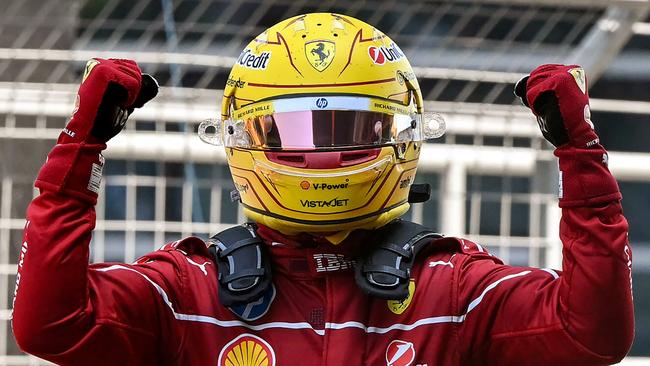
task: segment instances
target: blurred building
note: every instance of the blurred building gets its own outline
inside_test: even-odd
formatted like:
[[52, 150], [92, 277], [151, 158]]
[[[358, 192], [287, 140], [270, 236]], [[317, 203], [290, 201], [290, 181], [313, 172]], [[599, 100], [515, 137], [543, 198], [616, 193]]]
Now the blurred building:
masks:
[[556, 162], [529, 112], [518, 104], [512, 93], [513, 83], [541, 63], [580, 63], [590, 78], [593, 118], [603, 142], [611, 152], [611, 168], [620, 181], [634, 254], [635, 300], [637, 308], [637, 336], [632, 355], [650, 356], [650, 225], [650, 144], [650, 90], [650, 22], [647, 2], [628, 0], [487, 0], [409, 1], [403, 0], [327, 1], [289, 0], [5, 0], [0, 17], [0, 308], [0, 364], [33, 365], [41, 362], [24, 356], [15, 346], [10, 328], [11, 302], [25, 209], [35, 193], [31, 183], [72, 109], [77, 85], [86, 60], [92, 57], [117, 57], [137, 59], [145, 72], [155, 75], [163, 87], [157, 99], [134, 115], [125, 132], [110, 142], [92, 249], [92, 261], [131, 261], [169, 241], [191, 234], [204, 237], [243, 220], [237, 204], [230, 201], [232, 186], [222, 151], [200, 143], [194, 132], [200, 120], [216, 116], [229, 68], [245, 44], [267, 27], [286, 17], [313, 11], [340, 12], [370, 22], [392, 37], [408, 56], [420, 80], [428, 110], [438, 111], [447, 118], [448, 134], [424, 146], [417, 180], [432, 184], [435, 193], [429, 202], [415, 205], [406, 216], [448, 234], [468, 236], [511, 264], [560, 268], [561, 246], [557, 238], [560, 213], [556, 203]]

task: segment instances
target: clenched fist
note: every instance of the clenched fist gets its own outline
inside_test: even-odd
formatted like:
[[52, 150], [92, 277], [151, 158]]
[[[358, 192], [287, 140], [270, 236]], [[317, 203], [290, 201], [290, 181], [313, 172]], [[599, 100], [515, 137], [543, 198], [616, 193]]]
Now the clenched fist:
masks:
[[65, 129], [61, 133], [57, 142], [59, 144], [80, 142], [93, 143], [104, 143], [121, 131], [128, 117], [132, 113], [134, 108], [142, 107], [145, 103], [155, 97], [158, 91], [158, 86], [154, 78], [147, 74], [143, 74], [135, 61], [122, 59], [97, 59], [89, 60], [85, 68], [83, 78], [78, 92], [73, 114]]
[[47, 160], [41, 169], [35, 183], [41, 191], [50, 191], [72, 197], [93, 205], [96, 203], [101, 184], [104, 161], [102, 152], [106, 147], [106, 142], [121, 131], [133, 110], [142, 106], [157, 94], [158, 86], [154, 78], [142, 73], [134, 61], [113, 59], [91, 59], [86, 66], [75, 104], [75, 109], [69, 122], [59, 136], [57, 143], [50, 152]]
[[587, 83], [584, 70], [579, 65], [567, 65], [549, 64], [540, 66], [518, 82], [515, 87], [515, 93], [526, 106], [530, 107], [536, 116], [544, 137], [555, 146], [559, 147], [568, 143], [572, 146], [580, 148], [588, 148], [598, 144], [599, 140], [593, 128], [593, 124], [590, 119], [589, 99], [587, 91]]
[[609, 158], [607, 152], [600, 143], [590, 118], [589, 100], [584, 70], [576, 65], [565, 65], [549, 64], [540, 66], [518, 82], [515, 87], [515, 95], [521, 98], [522, 102], [531, 109], [536, 116], [544, 137], [556, 147], [554, 153], [559, 159], [559, 207], [594, 206], [622, 198], [616, 182], [608, 168]]

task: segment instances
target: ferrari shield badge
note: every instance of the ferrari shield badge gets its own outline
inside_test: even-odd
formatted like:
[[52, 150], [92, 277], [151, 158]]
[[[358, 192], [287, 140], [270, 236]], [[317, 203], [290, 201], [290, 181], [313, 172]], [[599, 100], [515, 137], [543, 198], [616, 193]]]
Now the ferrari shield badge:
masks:
[[586, 93], [586, 81], [585, 74], [584, 70], [580, 67], [576, 67], [578, 68], [573, 68], [567, 71], [573, 76], [574, 80], [575, 79], [576, 83], [582, 92], [582, 93]]
[[90, 74], [92, 70], [95, 66], [99, 64], [99, 61], [98, 61], [94, 59], [90, 59], [87, 63], [85, 67], [82, 79], [82, 83], [85, 81]]
[[335, 52], [335, 44], [333, 41], [321, 40], [317, 40], [305, 43], [305, 51], [306, 57], [309, 62], [316, 70], [320, 72], [326, 69], [332, 62], [334, 58]]
[[401, 314], [408, 308], [412, 301], [415, 290], [415, 284], [414, 280], [410, 280], [408, 288], [408, 294], [407, 298], [400, 301], [396, 300], [387, 300], [387, 304], [390, 311], [397, 315]]

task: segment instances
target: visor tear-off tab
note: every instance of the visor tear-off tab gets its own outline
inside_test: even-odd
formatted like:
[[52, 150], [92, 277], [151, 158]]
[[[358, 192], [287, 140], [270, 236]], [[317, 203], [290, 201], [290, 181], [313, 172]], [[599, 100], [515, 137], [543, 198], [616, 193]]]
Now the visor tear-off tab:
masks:
[[218, 286], [219, 300], [224, 306], [228, 307], [250, 303], [261, 298], [271, 284], [271, 265], [269, 256], [265, 252], [264, 242], [256, 234], [256, 227], [252, 224], [242, 224], [225, 230], [215, 235], [208, 241], [210, 245], [209, 250], [218, 267]]
[[412, 184], [409, 191], [408, 200], [409, 203], [420, 203], [425, 202], [429, 200], [431, 195], [431, 186], [427, 182], [422, 184]]
[[425, 247], [443, 236], [421, 225], [411, 222], [398, 219], [374, 231], [372, 241], [375, 245], [369, 255], [358, 261], [355, 267], [355, 279], [358, 285], [363, 291], [372, 296], [388, 300], [405, 300], [409, 294], [408, 290], [411, 269], [419, 252]]

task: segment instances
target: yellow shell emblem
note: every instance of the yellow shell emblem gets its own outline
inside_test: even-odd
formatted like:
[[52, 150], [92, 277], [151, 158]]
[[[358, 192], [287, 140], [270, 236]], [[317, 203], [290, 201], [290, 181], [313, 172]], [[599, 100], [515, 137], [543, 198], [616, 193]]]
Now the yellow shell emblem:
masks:
[[320, 72], [326, 69], [332, 62], [334, 58], [335, 52], [335, 44], [333, 41], [323, 40], [316, 40], [305, 43], [305, 53], [310, 65]]
[[275, 366], [275, 355], [272, 347], [265, 341], [261, 338], [251, 334], [243, 334], [232, 340], [221, 350], [218, 361], [218, 366]]
[[413, 298], [415, 290], [415, 281], [411, 279], [408, 288], [408, 294], [407, 298], [401, 301], [393, 300], [387, 300], [387, 304], [390, 311], [398, 315], [402, 314], [409, 306]]

